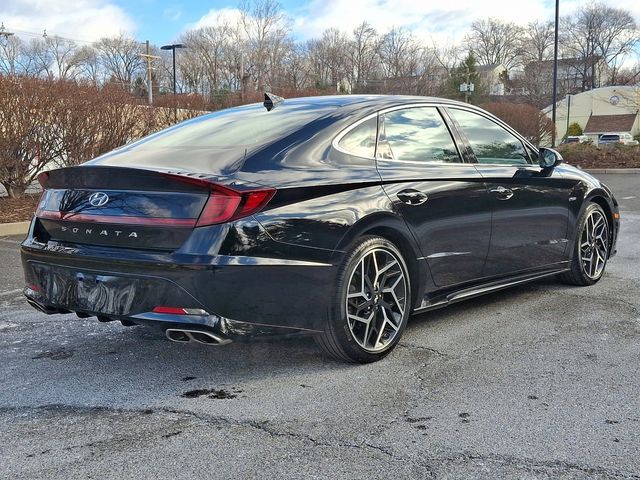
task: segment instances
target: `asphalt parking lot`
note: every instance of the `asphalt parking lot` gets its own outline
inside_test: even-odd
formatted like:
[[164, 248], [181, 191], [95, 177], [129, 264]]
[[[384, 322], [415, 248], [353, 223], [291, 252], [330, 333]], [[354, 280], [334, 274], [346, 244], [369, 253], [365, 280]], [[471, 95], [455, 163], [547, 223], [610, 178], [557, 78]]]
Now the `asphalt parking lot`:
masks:
[[616, 257], [610, 262], [604, 280], [590, 288], [575, 288], [548, 280], [508, 290], [413, 318], [396, 352], [380, 363], [362, 366], [345, 365], [325, 359], [310, 338], [213, 347], [173, 344], [154, 331], [63, 316], [46, 316], [28, 307], [21, 298], [22, 277], [17, 238], [0, 238], [0, 478], [302, 478], [616, 478], [640, 478], [640, 181], [640, 175], [602, 175], [621, 203], [622, 228]]

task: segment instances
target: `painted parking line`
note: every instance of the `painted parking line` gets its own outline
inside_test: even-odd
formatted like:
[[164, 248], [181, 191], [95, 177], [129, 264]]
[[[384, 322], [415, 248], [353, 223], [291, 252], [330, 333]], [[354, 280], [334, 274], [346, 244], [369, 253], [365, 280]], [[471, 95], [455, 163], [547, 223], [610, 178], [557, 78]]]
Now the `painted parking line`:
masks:
[[625, 197], [622, 197], [622, 200], [629, 200], [637, 198], [636, 196], [629, 196]]

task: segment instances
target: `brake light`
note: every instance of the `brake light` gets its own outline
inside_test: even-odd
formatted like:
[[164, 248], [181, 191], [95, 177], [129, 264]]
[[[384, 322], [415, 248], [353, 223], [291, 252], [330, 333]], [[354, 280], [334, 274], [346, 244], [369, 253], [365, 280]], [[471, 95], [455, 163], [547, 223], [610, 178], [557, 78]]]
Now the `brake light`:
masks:
[[196, 224], [197, 227], [223, 223], [254, 214], [261, 210], [275, 194], [275, 189], [262, 189], [250, 190], [241, 192], [225, 187], [214, 185], [208, 199]]
[[196, 227], [218, 224], [227, 222], [254, 214], [263, 209], [275, 194], [276, 190], [272, 188], [260, 188], [240, 190], [214, 183], [204, 178], [199, 178], [170, 173], [166, 173], [165, 176], [177, 181], [207, 188], [211, 191], [197, 222]]

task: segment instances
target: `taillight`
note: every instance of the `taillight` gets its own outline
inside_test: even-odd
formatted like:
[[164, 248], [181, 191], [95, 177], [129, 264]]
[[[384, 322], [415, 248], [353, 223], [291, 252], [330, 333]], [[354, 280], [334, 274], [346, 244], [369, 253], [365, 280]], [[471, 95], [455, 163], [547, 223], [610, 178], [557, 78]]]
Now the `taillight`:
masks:
[[196, 226], [204, 226], [222, 223], [247, 216], [258, 212], [265, 206], [275, 193], [275, 189], [268, 189], [250, 190], [241, 192], [216, 185], [211, 187], [212, 190], [199, 218], [197, 222]]
[[209, 196], [197, 221], [196, 227], [205, 226], [223, 223], [257, 213], [267, 205], [276, 192], [273, 188], [259, 187], [261, 188], [239, 190], [226, 186], [219, 185], [204, 179], [172, 174], [164, 174], [175, 180], [208, 188], [210, 192]]

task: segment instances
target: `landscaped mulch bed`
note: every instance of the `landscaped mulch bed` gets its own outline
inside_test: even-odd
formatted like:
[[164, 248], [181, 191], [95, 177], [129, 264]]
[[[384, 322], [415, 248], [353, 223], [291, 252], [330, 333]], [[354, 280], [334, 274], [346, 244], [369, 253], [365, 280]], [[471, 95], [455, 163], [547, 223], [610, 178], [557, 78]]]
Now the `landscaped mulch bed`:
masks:
[[26, 221], [30, 220], [37, 206], [41, 194], [25, 194], [24, 196], [17, 198], [0, 197], [0, 223], [8, 223]]

